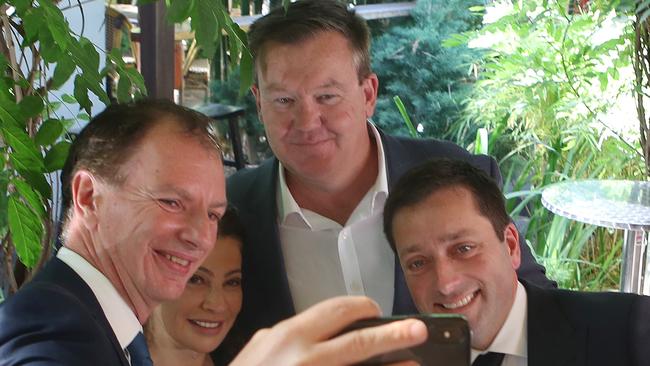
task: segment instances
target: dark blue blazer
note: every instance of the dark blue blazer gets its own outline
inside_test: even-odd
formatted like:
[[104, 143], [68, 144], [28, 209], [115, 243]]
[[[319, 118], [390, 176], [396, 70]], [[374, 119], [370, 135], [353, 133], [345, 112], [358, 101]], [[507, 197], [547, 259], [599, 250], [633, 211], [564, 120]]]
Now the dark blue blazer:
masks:
[[54, 256], [33, 280], [0, 305], [0, 365], [46, 365], [87, 366], [93, 365], [129, 366], [124, 353], [90, 287], [66, 264]]
[[[237, 207], [247, 232], [243, 249], [243, 307], [233, 330], [214, 354], [215, 361], [223, 365], [230, 357], [223, 357], [224, 351], [233, 354], [232, 349], [241, 346], [241, 339], [249, 339], [256, 330], [272, 326], [282, 320], [295, 315], [295, 312], [283, 261], [277, 223], [276, 190], [279, 165], [277, 159], [273, 158], [266, 161], [256, 168], [239, 171], [227, 180], [227, 193], [229, 202]], [[427, 139], [414, 139], [389, 136], [381, 133], [386, 163], [389, 190], [402, 175], [413, 167], [433, 158], [448, 158], [464, 160], [484, 170], [500, 184], [501, 177], [496, 161], [489, 156], [471, 154], [459, 146], [449, 142]], [[393, 314], [412, 314], [417, 312], [408, 290], [401, 267], [396, 256], [394, 288], [395, 288]], [[546, 278], [544, 268], [537, 264], [522, 237], [522, 262], [518, 275], [542, 286], [555, 286]], [[231, 339], [239, 340], [236, 347]]]
[[620, 293], [596, 293], [580, 292], [552, 289], [543, 289], [522, 281], [526, 289], [528, 300], [528, 366], [635, 366], [650, 365], [650, 297]]

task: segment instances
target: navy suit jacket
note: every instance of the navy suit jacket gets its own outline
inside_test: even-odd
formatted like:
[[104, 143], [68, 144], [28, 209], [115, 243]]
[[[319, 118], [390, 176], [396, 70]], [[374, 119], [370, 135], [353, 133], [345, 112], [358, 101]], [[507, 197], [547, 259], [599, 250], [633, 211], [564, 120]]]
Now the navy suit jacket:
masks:
[[55, 256], [34, 279], [15, 294], [0, 305], [0, 366], [11, 365], [48, 365], [85, 366], [94, 365], [129, 366], [123, 351], [90, 287], [68, 266]]
[[650, 297], [620, 293], [596, 293], [580, 292], [552, 289], [543, 289], [522, 281], [526, 289], [528, 300], [528, 366], [633, 366], [650, 365]]
[[[247, 231], [243, 251], [242, 275], [243, 279], [243, 307], [235, 325], [226, 339], [213, 355], [216, 362], [224, 365], [229, 359], [225, 352], [233, 354], [232, 349], [240, 347], [243, 339], [249, 339], [256, 330], [272, 326], [282, 320], [295, 315], [295, 312], [284, 265], [284, 261], [279, 238], [276, 198], [279, 165], [277, 159], [273, 158], [266, 161], [256, 168], [241, 170], [227, 180], [227, 193], [229, 202], [238, 208], [241, 219]], [[381, 133], [386, 163], [389, 190], [402, 175], [410, 169], [432, 158], [447, 158], [465, 160], [484, 170], [500, 184], [501, 177], [496, 161], [489, 156], [471, 154], [459, 146], [449, 142], [427, 139], [414, 139], [390, 136]], [[417, 312], [409, 293], [399, 262], [396, 256], [393, 314], [413, 314]], [[522, 244], [522, 263], [518, 275], [542, 286], [555, 286], [546, 278], [544, 268], [536, 263], [527, 245]]]

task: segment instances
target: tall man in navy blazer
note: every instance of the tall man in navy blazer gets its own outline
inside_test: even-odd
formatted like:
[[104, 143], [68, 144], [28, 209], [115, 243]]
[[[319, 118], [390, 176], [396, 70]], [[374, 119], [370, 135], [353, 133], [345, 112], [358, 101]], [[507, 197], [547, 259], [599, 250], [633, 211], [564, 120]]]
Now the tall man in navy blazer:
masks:
[[[258, 114], [276, 158], [267, 161], [257, 168], [240, 172], [229, 178], [227, 185], [228, 199], [238, 208], [247, 227], [251, 228], [243, 253], [244, 303], [236, 329], [249, 335], [257, 328], [269, 326], [302, 310], [319, 300], [338, 295], [366, 295], [378, 302], [385, 314], [415, 312], [399, 266], [382, 233], [381, 220], [383, 206], [391, 186], [409, 167], [433, 157], [442, 156], [469, 161], [500, 180], [500, 174], [496, 162], [488, 156], [471, 155], [457, 145], [442, 141], [406, 139], [385, 135], [368, 121], [374, 111], [378, 88], [378, 78], [370, 69], [368, 28], [363, 20], [336, 0], [301, 0], [290, 4], [287, 11], [280, 7], [257, 21], [250, 28], [249, 45], [255, 61], [256, 81], [252, 89], [257, 102]], [[524, 243], [520, 275], [543, 285], [552, 285]]]
[[471, 341], [473, 358], [481, 357], [474, 365], [486, 365], [491, 357], [494, 366], [544, 366], [549, 365], [598, 366], [621, 365], [637, 366], [650, 365], [650, 297], [619, 293], [590, 293], [541, 288], [524, 280], [518, 280], [515, 270], [521, 262], [517, 231], [506, 212], [503, 197], [496, 183], [480, 170], [462, 161], [440, 160], [426, 163], [404, 175], [396, 185], [386, 203], [384, 221], [386, 235], [397, 253], [415, 303], [421, 313], [451, 313], [464, 315], [468, 320], [472, 334]]

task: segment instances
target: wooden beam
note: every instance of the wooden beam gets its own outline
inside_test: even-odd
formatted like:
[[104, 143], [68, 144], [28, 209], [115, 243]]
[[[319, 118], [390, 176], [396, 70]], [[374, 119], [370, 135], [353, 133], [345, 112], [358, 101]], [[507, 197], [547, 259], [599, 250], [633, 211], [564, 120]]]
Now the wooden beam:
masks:
[[174, 26], [168, 23], [165, 17], [166, 9], [164, 1], [158, 1], [150, 4], [138, 6], [141, 48], [141, 70], [148, 92], [150, 98], [163, 99], [173, 100], [174, 78]]

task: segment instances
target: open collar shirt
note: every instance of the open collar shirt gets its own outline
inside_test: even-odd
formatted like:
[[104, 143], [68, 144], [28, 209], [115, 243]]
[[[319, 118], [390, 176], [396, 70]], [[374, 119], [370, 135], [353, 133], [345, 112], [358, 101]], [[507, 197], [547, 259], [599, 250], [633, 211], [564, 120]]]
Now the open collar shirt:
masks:
[[[94, 267], [84, 258], [75, 252], [65, 247], [58, 249], [57, 257], [77, 273], [90, 288], [97, 299], [122, 349], [126, 350], [127, 347], [139, 332], [143, 331], [141, 325], [133, 311], [119, 294], [107, 277]], [[124, 351], [129, 361], [128, 352]]]
[[356, 207], [344, 226], [315, 212], [299, 207], [288, 188], [285, 179], [285, 170], [281, 163], [279, 170], [277, 200], [280, 239], [288, 281], [295, 310], [299, 312], [318, 302], [331, 297], [342, 295], [364, 295], [372, 298], [378, 303], [384, 314], [392, 314], [394, 290], [395, 257], [383, 233], [382, 222], [383, 209], [388, 193], [388, 184], [384, 152], [380, 136], [376, 128], [369, 122], [368, 127], [377, 146], [378, 162], [378, 174], [375, 182]]
[[522, 284], [518, 281], [515, 299], [506, 320], [491, 345], [485, 351], [471, 350], [471, 356], [472, 362], [481, 354], [489, 352], [503, 353], [505, 356], [501, 366], [527, 366], [528, 362], [527, 345], [527, 295], [525, 289]]

